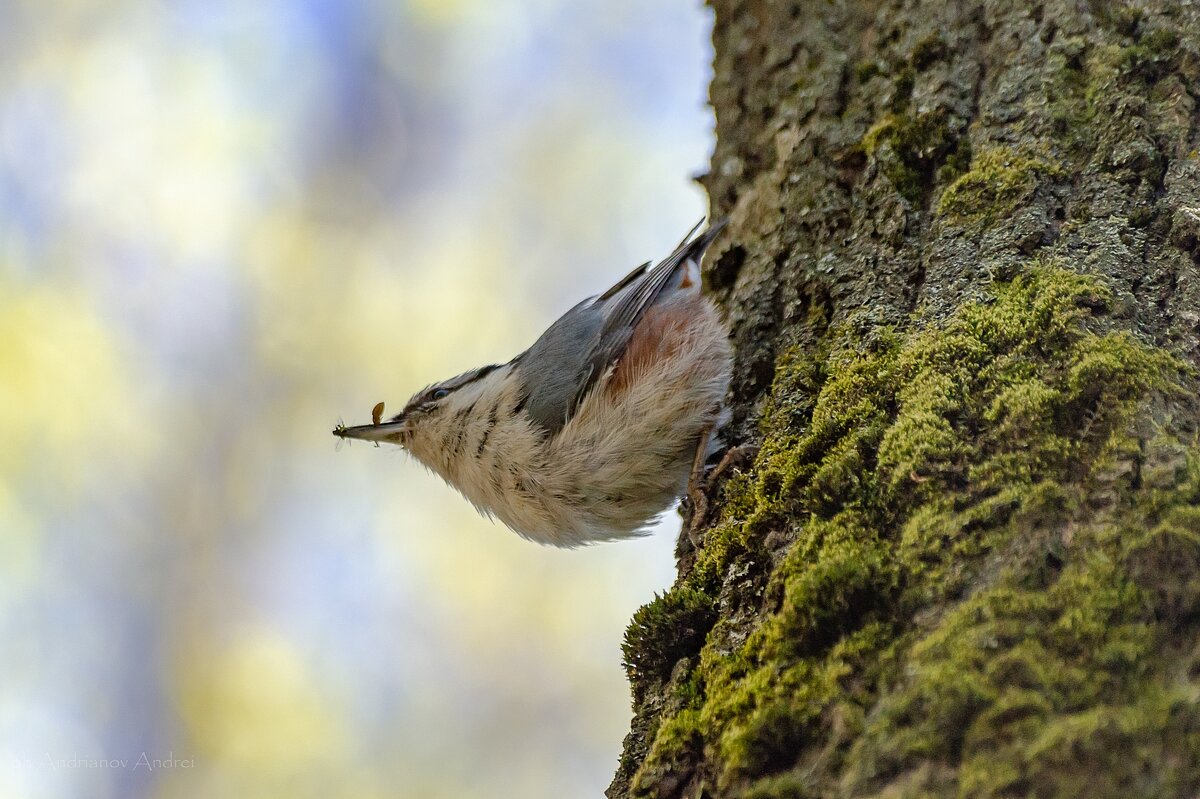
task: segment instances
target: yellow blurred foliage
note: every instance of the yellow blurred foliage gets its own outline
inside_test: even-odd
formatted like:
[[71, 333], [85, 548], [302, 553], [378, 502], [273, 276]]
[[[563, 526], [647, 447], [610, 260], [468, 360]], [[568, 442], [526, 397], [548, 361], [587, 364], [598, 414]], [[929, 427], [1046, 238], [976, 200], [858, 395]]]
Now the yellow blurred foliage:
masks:
[[131, 386], [132, 377], [116, 347], [112, 330], [93, 306], [94, 299], [62, 279], [22, 285], [0, 276], [0, 428], [6, 445], [0, 449], [0, 481], [27, 472], [31, 459], [51, 464], [54, 486], [66, 500], [82, 476], [97, 467], [94, 459], [100, 451], [119, 448], [124, 459], [143, 457], [157, 435], [138, 415], [143, 408]]
[[180, 715], [196, 748], [197, 759], [220, 762], [227, 769], [252, 773], [298, 774], [344, 760], [347, 756], [347, 731], [336, 704], [321, 695], [301, 655], [286, 639], [270, 628], [257, 628], [239, 631], [229, 643], [218, 645], [218, 651], [198, 653], [180, 665], [178, 696]]
[[410, 0], [408, 6], [416, 16], [424, 21], [440, 24], [450, 24], [458, 20], [467, 8], [476, 4], [477, 0]]
[[[319, 0], [302, 3], [11, 0], [0, 8], [0, 377], [0, 613], [7, 674], [0, 701], [0, 794], [52, 797], [417, 797], [421, 799], [595, 796], [609, 777], [630, 712], [620, 659], [621, 630], [635, 607], [671, 578], [671, 533], [573, 553], [539, 548], [490, 522], [394, 448], [336, 448], [329, 431], [339, 416], [362, 422], [379, 399], [394, 413], [422, 385], [515, 355], [566, 308], [670, 247], [699, 214], [700, 197], [685, 181], [708, 147], [700, 98], [706, 32], [693, 4], [544, 0]], [[139, 750], [195, 762], [159, 770], [43, 769], [26, 758], [137, 758]]]

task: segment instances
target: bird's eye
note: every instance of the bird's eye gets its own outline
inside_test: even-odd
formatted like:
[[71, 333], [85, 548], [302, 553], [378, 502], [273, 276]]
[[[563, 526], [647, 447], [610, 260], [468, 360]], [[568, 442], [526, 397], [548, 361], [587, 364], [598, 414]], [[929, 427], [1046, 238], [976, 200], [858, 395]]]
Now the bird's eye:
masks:
[[431, 399], [435, 401], [440, 400], [444, 398], [449, 395], [450, 391], [445, 388], [438, 388], [431, 393]]

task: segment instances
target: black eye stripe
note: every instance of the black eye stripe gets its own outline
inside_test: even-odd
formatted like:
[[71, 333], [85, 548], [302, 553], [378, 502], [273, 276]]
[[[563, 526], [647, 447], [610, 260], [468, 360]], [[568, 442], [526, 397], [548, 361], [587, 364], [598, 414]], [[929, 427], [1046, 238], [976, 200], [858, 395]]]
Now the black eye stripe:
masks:
[[450, 394], [486, 376], [496, 369], [500, 365], [488, 365], [468, 372], [427, 388], [418, 394], [405, 409], [405, 413], [416, 412], [429, 412], [437, 409], [437, 403]]
[[449, 394], [462, 388], [484, 377], [496, 369], [499, 365], [489, 365], [468, 372], [437, 385], [427, 390], [422, 397], [423, 401], [435, 401], [443, 398]]
[[499, 366], [497, 365], [488, 365], [471, 371], [443, 383], [439, 388], [445, 388], [451, 390], [455, 390], [480, 379], [489, 374]]

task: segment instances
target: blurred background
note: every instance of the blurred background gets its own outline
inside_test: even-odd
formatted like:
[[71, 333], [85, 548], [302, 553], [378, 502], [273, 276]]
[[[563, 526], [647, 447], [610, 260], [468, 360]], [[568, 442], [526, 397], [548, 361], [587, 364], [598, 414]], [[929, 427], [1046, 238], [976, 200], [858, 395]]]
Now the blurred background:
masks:
[[475, 515], [466, 502], [396, 449], [334, 445], [333, 424], [364, 422], [379, 399], [394, 413], [418, 387], [474, 366], [509, 359], [576, 300], [604, 289], [640, 261], [663, 255], [706, 212], [702, 194], [688, 179], [704, 168], [710, 148], [708, 12], [697, 1], [579, 0], [105, 0], [1, 0], [0, 7], [0, 797], [598, 797], [613, 773], [630, 714], [619, 643], [630, 613], [671, 582], [677, 517], [669, 513], [652, 537], [572, 551], [545, 550]]

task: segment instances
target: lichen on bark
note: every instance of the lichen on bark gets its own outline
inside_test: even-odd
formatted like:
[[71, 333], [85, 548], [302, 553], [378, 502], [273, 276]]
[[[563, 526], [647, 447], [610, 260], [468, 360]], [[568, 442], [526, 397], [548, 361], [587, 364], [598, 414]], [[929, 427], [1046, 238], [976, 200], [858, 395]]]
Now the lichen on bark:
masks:
[[1200, 789], [1200, 457], [1196, 368], [1200, 363], [1200, 133], [1193, 87], [1200, 84], [1200, 9], [1184, 6], [902, 2], [780, 3], [716, 0], [714, 103], [718, 143], [706, 184], [716, 212], [732, 216], [729, 237], [715, 246], [705, 279], [730, 318], [737, 354], [729, 437], [760, 447], [753, 463], [717, 485], [698, 549], [680, 539], [680, 576], [672, 589], [639, 611], [625, 643], [636, 714], [610, 797], [1007, 796], [1194, 796]]

